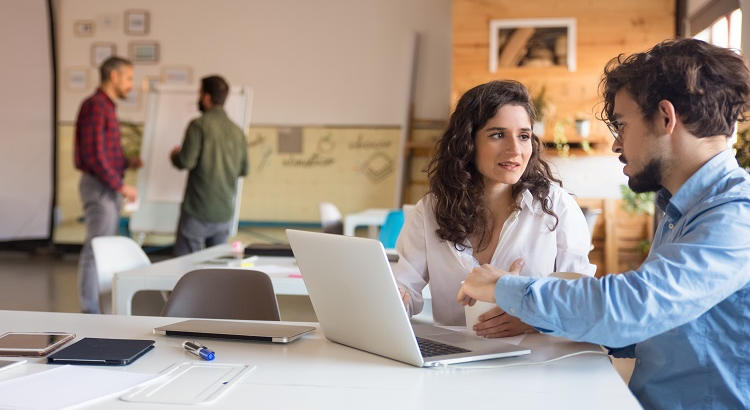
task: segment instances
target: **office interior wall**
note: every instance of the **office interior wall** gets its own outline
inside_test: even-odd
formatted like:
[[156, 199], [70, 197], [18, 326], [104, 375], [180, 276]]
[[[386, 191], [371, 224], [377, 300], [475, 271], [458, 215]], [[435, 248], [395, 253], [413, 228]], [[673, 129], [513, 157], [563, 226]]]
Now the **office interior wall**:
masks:
[[[450, 62], [450, 0], [318, 0], [310, 1], [220, 0], [209, 2], [197, 0], [125, 0], [111, 3], [94, 0], [57, 0], [60, 79], [59, 200], [63, 224], [80, 227], [81, 206], [77, 191], [78, 172], [72, 166], [73, 121], [81, 101], [95, 89], [100, 79], [91, 58], [93, 44], [114, 43], [117, 54], [126, 56], [130, 42], [155, 41], [161, 53], [157, 64], [135, 64], [136, 95], [132, 100], [118, 105], [118, 114], [129, 130], [140, 128], [146, 104], [142, 83], [161, 78], [167, 69], [187, 68], [196, 89], [202, 76], [219, 72], [233, 84], [248, 84], [254, 91], [252, 130], [247, 134], [252, 171], [244, 185], [241, 220], [262, 221], [318, 221], [318, 201], [336, 202], [344, 213], [371, 207], [388, 207], [393, 201], [399, 125], [403, 118], [409, 34], [420, 32], [420, 41], [414, 114], [415, 118], [445, 120], [449, 110]], [[129, 10], [143, 10], [149, 12], [149, 34], [138, 36], [125, 33], [124, 13]], [[93, 33], [85, 36], [75, 32], [76, 23], [93, 23]], [[86, 76], [83, 87], [78, 76], [82, 73]], [[125, 180], [135, 180], [129, 171]]]
[[[138, 85], [146, 77], [160, 77], [163, 69], [177, 66], [189, 68], [195, 87], [202, 75], [221, 73], [233, 84], [245, 84], [253, 87], [255, 94], [253, 123], [268, 125], [398, 125], [404, 113], [403, 90], [406, 79], [407, 47], [410, 34], [416, 30], [421, 37], [414, 116], [418, 118], [441, 119], [447, 116], [449, 108], [450, 66], [450, 0], [320, 0], [306, 1], [284, 0], [273, 1], [261, 0], [163, 0], [159, 1], [137, 0], [108, 1], [92, 0], [58, 0], [60, 64], [60, 120], [69, 122], [74, 119], [80, 101], [96, 87], [99, 77], [91, 58], [93, 43], [114, 43], [117, 54], [127, 56], [129, 45], [134, 42], [153, 41], [159, 45], [159, 61], [152, 64], [135, 64], [135, 78]], [[128, 10], [143, 10], [149, 13], [149, 32], [145, 35], [125, 34], [124, 13]], [[140, 96], [133, 103], [119, 108], [121, 118], [137, 122], [143, 121], [144, 99]], [[77, 74], [83, 69], [87, 75], [87, 86], [74, 89], [64, 86], [72, 69]], [[74, 32], [76, 22], [93, 22], [93, 35], [81, 36]]]
[[0, 241], [48, 239], [50, 235], [50, 224], [53, 190], [53, 144], [54, 140], [53, 67], [48, 4], [46, 0], [0, 0], [0, 58], [0, 88], [3, 98], [3, 107], [0, 111], [1, 138], [0, 162]]

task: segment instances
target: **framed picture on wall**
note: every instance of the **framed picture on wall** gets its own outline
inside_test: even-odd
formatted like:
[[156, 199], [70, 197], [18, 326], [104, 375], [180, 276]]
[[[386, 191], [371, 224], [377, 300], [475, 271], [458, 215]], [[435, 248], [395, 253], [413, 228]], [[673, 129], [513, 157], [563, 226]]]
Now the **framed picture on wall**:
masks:
[[161, 68], [161, 79], [162, 83], [167, 84], [181, 84], [186, 85], [192, 83], [192, 69], [187, 66], [165, 66]]
[[539, 19], [524, 19], [490, 20], [490, 42], [489, 71], [495, 73], [499, 68], [522, 67], [566, 67], [570, 71], [576, 71], [576, 18], [543, 18]]
[[145, 10], [127, 10], [125, 13], [124, 30], [126, 34], [133, 35], [147, 35], [149, 32], [150, 21], [149, 16], [149, 12]]
[[65, 70], [65, 85], [68, 90], [75, 91], [83, 91], [87, 90], [89, 83], [88, 67], [70, 67]]
[[129, 57], [132, 62], [136, 64], [156, 64], [159, 60], [159, 46], [157, 42], [153, 41], [145, 41], [141, 42], [129, 42]]
[[74, 23], [74, 35], [81, 37], [89, 37], [94, 35], [95, 29], [95, 22], [92, 20], [79, 20]]
[[103, 61], [112, 56], [116, 55], [116, 45], [113, 43], [93, 43], [91, 47], [91, 62], [94, 67], [99, 67]]

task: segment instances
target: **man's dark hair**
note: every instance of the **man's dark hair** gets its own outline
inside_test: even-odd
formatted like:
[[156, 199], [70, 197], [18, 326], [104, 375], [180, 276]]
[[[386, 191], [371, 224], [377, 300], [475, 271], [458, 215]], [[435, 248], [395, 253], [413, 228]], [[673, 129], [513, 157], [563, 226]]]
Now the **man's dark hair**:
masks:
[[693, 39], [668, 40], [658, 44], [648, 51], [626, 57], [622, 54], [608, 61], [600, 85], [600, 91], [604, 98], [604, 106], [600, 115], [603, 121], [613, 121], [615, 94], [623, 88], [634, 98], [645, 118], [651, 120], [658, 109], [658, 103], [662, 100], [669, 100], [675, 108], [676, 113], [688, 130], [698, 138], [719, 135], [730, 136], [734, 130], [735, 122], [747, 120], [745, 114], [750, 108], [750, 72], [743, 58], [730, 49], [714, 46], [702, 41]]
[[133, 66], [132, 62], [122, 57], [113, 56], [106, 59], [101, 65], [99, 69], [100, 73], [100, 80], [102, 84], [108, 82], [110, 79], [111, 72], [115, 70], [119, 70], [125, 66], [131, 67]]
[[207, 94], [210, 95], [212, 104], [219, 106], [223, 106], [226, 100], [229, 90], [229, 86], [225, 79], [217, 75], [211, 75], [213, 76], [208, 76], [201, 79], [201, 83], [202, 91]]

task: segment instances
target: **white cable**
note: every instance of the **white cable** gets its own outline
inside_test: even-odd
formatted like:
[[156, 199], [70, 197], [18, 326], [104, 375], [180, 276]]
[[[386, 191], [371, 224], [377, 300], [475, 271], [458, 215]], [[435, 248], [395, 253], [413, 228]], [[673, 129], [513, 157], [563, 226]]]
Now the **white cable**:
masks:
[[490, 366], [457, 366], [442, 364], [432, 368], [443, 370], [484, 370], [501, 368], [518, 366], [533, 365], [546, 364], [571, 357], [586, 354], [604, 355], [607, 356], [608, 354], [602, 351], [593, 351], [590, 350], [586, 351], [581, 351], [572, 353], [551, 359], [545, 361], [535, 362], [522, 362]]

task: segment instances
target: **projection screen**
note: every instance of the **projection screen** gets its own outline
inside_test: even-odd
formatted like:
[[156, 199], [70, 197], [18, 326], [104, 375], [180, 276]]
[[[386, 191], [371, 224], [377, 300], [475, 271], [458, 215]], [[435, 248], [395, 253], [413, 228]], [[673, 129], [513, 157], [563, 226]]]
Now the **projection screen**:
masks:
[[55, 178], [54, 162], [56, 133], [54, 48], [52, 38], [53, 25], [49, 0], [0, 0], [0, 91], [2, 97], [0, 108], [0, 185], [0, 242], [35, 240], [51, 240], [54, 202]]

